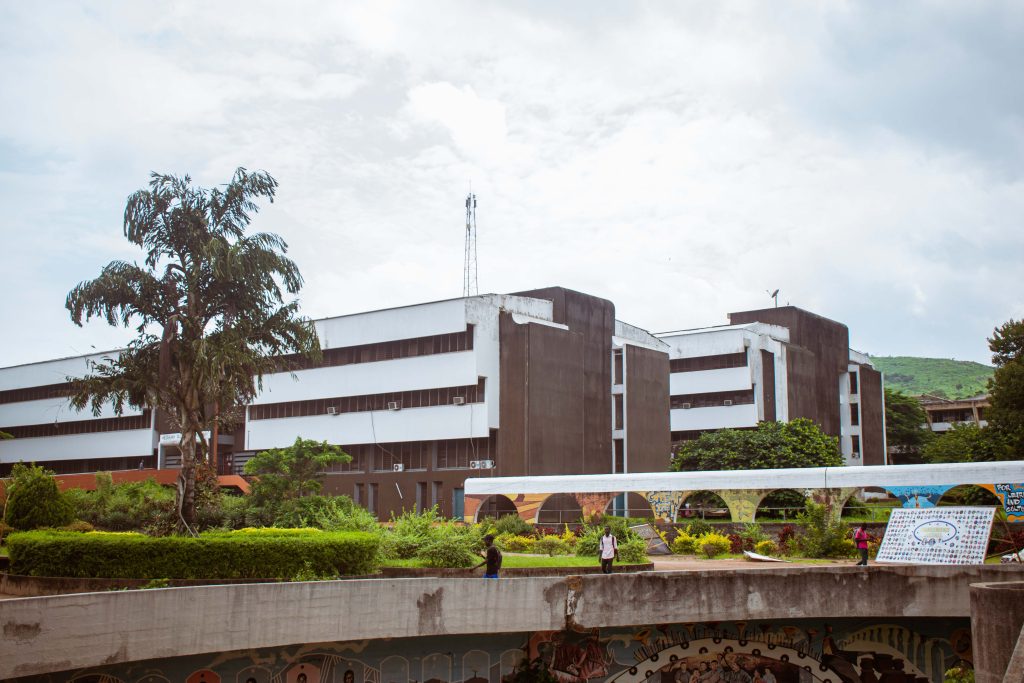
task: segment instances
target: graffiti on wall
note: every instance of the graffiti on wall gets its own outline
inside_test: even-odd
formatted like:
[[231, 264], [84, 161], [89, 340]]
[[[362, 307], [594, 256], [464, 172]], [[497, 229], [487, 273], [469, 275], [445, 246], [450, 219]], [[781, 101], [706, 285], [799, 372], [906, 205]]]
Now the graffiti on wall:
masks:
[[510, 680], [526, 657], [544, 663], [561, 683], [603, 682], [608, 683], [941, 683], [944, 670], [961, 660], [971, 661], [969, 619], [892, 620], [884, 622], [844, 619], [830, 621], [767, 621], [658, 625], [643, 627], [326, 643], [134, 663], [29, 679], [37, 681], [77, 681], [81, 683], [166, 683], [170, 681], [206, 683], [504, 683]]
[[999, 483], [990, 485], [980, 485], [991, 492], [1000, 500], [1006, 514], [1008, 521], [1024, 521], [1024, 484], [1020, 483]]

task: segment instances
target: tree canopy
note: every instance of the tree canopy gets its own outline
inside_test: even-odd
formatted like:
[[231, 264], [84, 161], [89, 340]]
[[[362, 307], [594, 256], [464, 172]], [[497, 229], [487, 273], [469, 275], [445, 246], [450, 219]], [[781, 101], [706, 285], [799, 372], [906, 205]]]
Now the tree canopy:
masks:
[[97, 316], [113, 326], [134, 327], [137, 335], [119, 354], [91, 363], [88, 376], [72, 379], [77, 389], [71, 404], [80, 409], [90, 405], [95, 415], [109, 401], [119, 414], [126, 405], [159, 409], [181, 431], [182, 464], [177, 508], [186, 526], [194, 521], [196, 464], [208, 458], [209, 444], [205, 432], [218, 427], [230, 428], [240, 419], [240, 409], [256, 396], [263, 374], [282, 369], [281, 355], [298, 353], [317, 358], [320, 346], [312, 323], [298, 314], [298, 302], [284, 297], [298, 293], [303, 281], [296, 265], [285, 256], [288, 247], [279, 236], [269, 233], [245, 234], [260, 197], [272, 201], [278, 184], [269, 174], [238, 168], [227, 186], [211, 189], [192, 186], [190, 178], [152, 173], [149, 188], [130, 195], [124, 212], [124, 237], [144, 251], [143, 264], [111, 261], [96, 279], [80, 283], [68, 294], [66, 306], [76, 325]]
[[245, 464], [245, 474], [259, 477], [253, 487], [253, 494], [261, 503], [275, 504], [309, 494], [317, 493], [321, 490], [324, 470], [332, 464], [350, 462], [351, 458], [341, 447], [332, 445], [324, 441], [320, 442], [299, 438], [290, 447], [264, 450], [254, 456]]
[[899, 391], [886, 388], [884, 392], [886, 441], [889, 448], [899, 455], [904, 462], [918, 460], [922, 448], [931, 439], [932, 434], [927, 425], [927, 417], [923, 408], [917, 399], [906, 395]]
[[953, 424], [951, 429], [928, 442], [921, 451], [922, 459], [928, 463], [986, 462], [1012, 459], [1009, 440], [1001, 433], [989, 427], [981, 427], [972, 423]]
[[810, 419], [799, 418], [788, 422], [762, 422], [753, 430], [726, 429], [705, 433], [695, 440], [679, 445], [670, 467], [671, 471], [694, 471], [795, 468], [804, 467], [841, 466], [843, 462], [837, 439], [826, 434]]
[[1007, 439], [1016, 458], [1024, 458], [1024, 320], [1011, 320], [994, 330], [993, 335], [988, 341], [996, 369], [989, 386], [989, 395], [990, 406], [986, 412], [986, 417], [992, 427], [998, 431]]

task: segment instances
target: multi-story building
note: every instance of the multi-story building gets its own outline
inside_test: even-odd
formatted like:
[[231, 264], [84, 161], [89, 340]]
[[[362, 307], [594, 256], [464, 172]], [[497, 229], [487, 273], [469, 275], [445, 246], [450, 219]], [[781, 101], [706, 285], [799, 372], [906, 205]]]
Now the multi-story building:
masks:
[[[668, 348], [649, 333], [616, 320], [612, 302], [558, 287], [508, 295], [483, 295], [325, 319], [316, 322], [324, 357], [318, 366], [264, 376], [261, 394], [248, 406], [236, 432], [217, 436], [217, 460], [225, 469], [238, 471], [255, 451], [290, 445], [299, 436], [343, 445], [353, 459], [329, 471], [323, 490], [347, 494], [377, 514], [438, 504], [445, 515], [462, 516], [462, 482], [469, 476], [580, 474], [664, 470], [668, 459]], [[109, 406], [99, 416], [70, 410], [68, 377], [84, 375], [89, 361], [105, 354], [0, 369], [0, 428], [17, 438], [0, 443], [0, 477], [20, 460], [40, 462], [59, 473], [180, 466], [176, 432], [164, 416], [145, 410], [130, 410], [118, 417]]]
[[980, 395], [968, 398], [958, 399], [948, 399], [943, 397], [926, 394], [917, 398], [926, 414], [928, 429], [939, 434], [950, 430], [956, 424], [974, 424], [980, 427], [987, 426], [988, 422], [985, 418], [985, 412], [989, 406], [989, 395]]
[[849, 348], [849, 333], [844, 325], [791, 306], [729, 314], [730, 325], [663, 333], [656, 335], [669, 346], [671, 408], [670, 425], [672, 442], [677, 443], [695, 438], [705, 431], [727, 428], [753, 428], [761, 421], [786, 421], [801, 417], [813, 419], [826, 433], [838, 438], [847, 464], [885, 464], [884, 405], [881, 374], [873, 368], [867, 356]]

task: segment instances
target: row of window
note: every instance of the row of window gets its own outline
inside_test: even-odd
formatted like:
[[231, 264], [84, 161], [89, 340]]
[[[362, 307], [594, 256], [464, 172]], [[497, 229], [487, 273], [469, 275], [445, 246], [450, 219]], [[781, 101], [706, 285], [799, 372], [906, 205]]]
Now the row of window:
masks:
[[[156, 467], [156, 457], [152, 455], [140, 455], [124, 457], [96, 459], [76, 459], [41, 462], [37, 463], [58, 475], [63, 475], [99, 472], [103, 471], [108, 472], [143, 469], [151, 469]], [[0, 477], [10, 477], [14, 463], [0, 463]]]
[[472, 461], [495, 460], [495, 441], [489, 437], [478, 438], [407, 442], [383, 444], [364, 444], [342, 447], [352, 458], [351, 462], [334, 464], [325, 471], [332, 473], [346, 473], [387, 472], [394, 471], [397, 464], [401, 470], [419, 470], [470, 469]]
[[151, 428], [150, 410], [145, 410], [141, 415], [116, 417], [88, 420], [61, 422], [52, 422], [40, 424], [5, 427], [0, 428], [0, 430], [8, 433], [15, 438], [22, 438], [45, 437], [144, 429]]
[[61, 398], [69, 396], [73, 393], [73, 385], [68, 382], [56, 384], [37, 386], [0, 391], [0, 404], [4, 404], [28, 401], [41, 400], [56, 398]]
[[480, 377], [477, 385], [472, 385], [411, 391], [318, 399], [249, 406], [249, 420], [276, 419], [317, 415], [389, 410], [456, 404], [461, 403], [479, 403], [484, 401], [485, 379]]
[[293, 354], [282, 357], [283, 364], [290, 369], [336, 366], [381, 361], [419, 356], [473, 350], [473, 325], [468, 325], [464, 332], [451, 333], [369, 344], [324, 349], [322, 353], [322, 361], [317, 365], [300, 356]]
[[713, 392], [680, 395], [671, 397], [671, 409], [681, 409], [754, 404], [754, 392], [752, 388], [748, 390]]
[[745, 351], [736, 353], [715, 355], [670, 360], [670, 372], [675, 373], [743, 367], [747, 366], [747, 355]]

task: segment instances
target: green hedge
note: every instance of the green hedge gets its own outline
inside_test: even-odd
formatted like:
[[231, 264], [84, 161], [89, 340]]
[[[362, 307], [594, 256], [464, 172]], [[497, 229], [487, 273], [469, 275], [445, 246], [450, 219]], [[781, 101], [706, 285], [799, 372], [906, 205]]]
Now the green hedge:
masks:
[[195, 538], [179, 536], [154, 537], [133, 533], [38, 531], [11, 534], [7, 541], [12, 573], [35, 576], [195, 579], [268, 578], [288, 579], [299, 576], [327, 576], [367, 574], [375, 571], [379, 539], [372, 534], [356, 532], [289, 533], [283, 530], [264, 532], [209, 533]]

